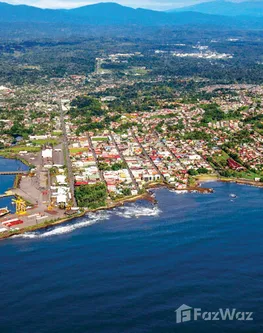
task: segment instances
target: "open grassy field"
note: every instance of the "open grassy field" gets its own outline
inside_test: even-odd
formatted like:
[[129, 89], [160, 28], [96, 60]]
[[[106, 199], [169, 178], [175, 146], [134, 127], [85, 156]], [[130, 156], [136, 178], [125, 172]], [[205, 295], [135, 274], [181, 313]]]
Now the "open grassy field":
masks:
[[88, 149], [84, 147], [81, 148], [70, 148], [69, 150], [71, 154], [75, 154], [85, 152], [86, 151], [87, 153]]
[[59, 142], [58, 139], [42, 139], [38, 140], [34, 140], [30, 142], [34, 145], [38, 145], [42, 146], [47, 145], [51, 145], [53, 146], [58, 145]]
[[222, 151], [221, 150], [220, 154], [215, 154], [213, 155], [213, 159], [215, 162], [223, 167], [227, 165], [227, 161], [230, 157], [229, 156], [226, 152]]
[[10, 147], [0, 150], [0, 155], [2, 156], [7, 155], [11, 153], [17, 154], [21, 151], [34, 152], [38, 152], [42, 149], [41, 148], [40, 146], [34, 146], [36, 147], [30, 146], [13, 146], [15, 147]]

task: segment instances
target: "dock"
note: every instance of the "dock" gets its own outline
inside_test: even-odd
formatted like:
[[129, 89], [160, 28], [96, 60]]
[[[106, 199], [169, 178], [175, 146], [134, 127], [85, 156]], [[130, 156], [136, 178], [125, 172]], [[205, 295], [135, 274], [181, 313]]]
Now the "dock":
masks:
[[3, 194], [0, 194], [0, 199], [3, 198], [14, 196], [13, 192], [11, 191], [7, 191]]
[[3, 175], [26, 175], [30, 172], [28, 171], [23, 171], [19, 170], [21, 171], [0, 171], [0, 176]]

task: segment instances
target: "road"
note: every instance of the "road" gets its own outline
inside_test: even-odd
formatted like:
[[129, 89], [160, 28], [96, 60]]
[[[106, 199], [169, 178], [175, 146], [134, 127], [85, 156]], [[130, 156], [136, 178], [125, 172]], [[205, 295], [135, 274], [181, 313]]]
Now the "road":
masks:
[[122, 152], [119, 148], [115, 140], [114, 135], [113, 136], [111, 132], [110, 135], [111, 139], [115, 146], [123, 162], [125, 162], [127, 166], [127, 169], [129, 173], [130, 177], [132, 180], [133, 184], [138, 191], [139, 189], [139, 187], [133, 174], [126, 161], [124, 156]]
[[174, 153], [164, 141], [162, 140], [161, 139], [158, 132], [155, 129], [154, 133], [157, 138], [159, 141], [168, 151], [175, 159], [180, 165], [184, 170], [185, 168], [185, 167], [181, 162], [179, 158], [177, 158], [177, 157]]
[[65, 114], [64, 113], [61, 100], [59, 100], [58, 105], [59, 103], [60, 113], [60, 117], [61, 129], [63, 133], [63, 149], [65, 153], [65, 163], [67, 167], [68, 173], [68, 178], [71, 194], [72, 198], [73, 206], [77, 207], [77, 203], [75, 198], [74, 183], [74, 175], [72, 170], [72, 166], [70, 158], [69, 149], [68, 136], [67, 138], [66, 127], [64, 117]]
[[101, 182], [105, 182], [104, 174], [103, 173], [99, 168], [99, 162], [96, 154], [95, 151], [91, 138], [89, 134], [90, 133], [87, 133], [88, 143], [89, 141], [89, 146], [92, 152], [94, 160], [95, 160], [97, 167], [99, 171], [99, 174]]
[[143, 146], [138, 139], [136, 135], [132, 132], [132, 134], [137, 143], [138, 143], [144, 154], [153, 167], [160, 176], [163, 181], [166, 182], [166, 179], [165, 178], [159, 169], [149, 156], [147, 152]]

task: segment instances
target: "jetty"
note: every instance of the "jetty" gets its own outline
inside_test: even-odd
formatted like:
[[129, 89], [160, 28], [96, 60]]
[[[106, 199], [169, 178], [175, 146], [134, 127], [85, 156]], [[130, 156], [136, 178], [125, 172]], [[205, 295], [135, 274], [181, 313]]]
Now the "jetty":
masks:
[[23, 171], [19, 170], [21, 171], [0, 171], [0, 176], [3, 175], [26, 175], [30, 172], [28, 171]]
[[3, 194], [0, 194], [0, 199], [2, 198], [9, 197], [15, 196], [14, 195], [12, 191], [8, 191]]

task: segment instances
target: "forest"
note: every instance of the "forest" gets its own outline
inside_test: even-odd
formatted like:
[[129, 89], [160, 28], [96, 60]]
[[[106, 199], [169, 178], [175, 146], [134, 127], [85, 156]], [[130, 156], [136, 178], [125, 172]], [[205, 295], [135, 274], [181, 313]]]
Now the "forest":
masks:
[[107, 197], [107, 193], [106, 186], [104, 183], [97, 183], [93, 185], [83, 185], [76, 187], [75, 188], [75, 196], [78, 203], [79, 207], [86, 207], [90, 209], [95, 209], [99, 207], [102, 207], [106, 205], [105, 201]]
[[[48, 84], [50, 78], [81, 74], [87, 76], [95, 71], [96, 58], [116, 53], [123, 53], [140, 52], [140, 56], [131, 57], [127, 62], [111, 63], [106, 62], [102, 67], [111, 70], [112, 79], [127, 75], [127, 70], [131, 68], [142, 67], [146, 69], [145, 77], [150, 79], [160, 76], [167, 78], [182, 77], [191, 77], [208, 79], [213, 82], [222, 83], [246, 83], [261, 84], [263, 75], [263, 42], [260, 31], [209, 30], [203, 29], [163, 27], [130, 27], [120, 28], [116, 27], [98, 28], [97, 31], [91, 28], [84, 30], [74, 28], [71, 32], [69, 27], [62, 29], [55, 27], [53, 35], [45, 35], [46, 29], [42, 30], [42, 36], [30, 33], [29, 27], [21, 37], [18, 31], [12, 34], [12, 27], [8, 33], [6, 29], [5, 38], [0, 36], [0, 84], [13, 84], [20, 85], [34, 83]], [[197, 46], [206, 46], [211, 52], [231, 54], [232, 58], [228, 59], [210, 59], [173, 56], [173, 52], [193, 52]], [[64, 31], [64, 34], [56, 35], [56, 30]], [[162, 53], [156, 53], [157, 49]]]

